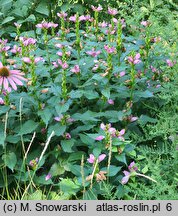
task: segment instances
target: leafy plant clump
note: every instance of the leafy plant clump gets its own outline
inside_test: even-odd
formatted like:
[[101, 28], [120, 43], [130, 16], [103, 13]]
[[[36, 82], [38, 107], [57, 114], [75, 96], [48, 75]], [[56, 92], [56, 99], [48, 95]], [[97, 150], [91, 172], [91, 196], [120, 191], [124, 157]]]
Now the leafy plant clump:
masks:
[[[0, 38], [0, 135], [0, 187], [2, 199], [126, 199], [132, 197], [132, 184], [138, 181], [138, 185], [157, 184], [159, 179], [154, 172], [147, 172], [148, 167], [141, 163], [142, 156], [137, 148], [138, 138], [143, 141], [146, 135], [144, 129], [149, 124], [155, 124], [158, 120], [158, 111], [163, 105], [165, 101], [158, 96], [163, 92], [165, 84], [169, 84], [174, 78], [176, 64], [175, 55], [167, 55], [161, 42], [161, 38], [153, 34], [151, 30], [152, 22], [143, 20], [136, 28], [128, 26], [125, 20], [118, 17], [117, 9], [109, 7], [105, 13], [110, 17], [110, 22], [101, 19], [102, 5], [97, 6], [91, 6], [93, 17], [89, 13], [81, 15], [75, 13], [70, 15], [63, 11], [56, 13], [56, 22], [44, 21], [35, 24], [35, 31], [28, 33], [21, 31], [21, 23], [14, 23], [16, 31], [11, 35], [15, 38], [9, 42], [6, 38]], [[130, 194], [128, 189], [130, 181], [131, 185]]]

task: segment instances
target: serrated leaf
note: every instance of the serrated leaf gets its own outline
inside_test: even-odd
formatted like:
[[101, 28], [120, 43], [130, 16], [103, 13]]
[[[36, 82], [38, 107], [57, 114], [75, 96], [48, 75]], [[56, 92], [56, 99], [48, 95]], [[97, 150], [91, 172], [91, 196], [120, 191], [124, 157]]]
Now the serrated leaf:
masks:
[[141, 115], [138, 121], [139, 121], [140, 124], [144, 125], [149, 122], [150, 123], [156, 123], [157, 121], [157, 119], [152, 118], [146, 115]]
[[61, 146], [64, 152], [70, 153], [75, 151], [73, 149], [72, 151], [73, 144], [74, 146], [74, 141], [76, 140], [72, 139], [69, 139], [71, 140], [62, 140], [61, 142]]
[[6, 137], [3, 135], [5, 134], [0, 132], [0, 145], [4, 146], [4, 142]]
[[36, 9], [36, 13], [37, 12], [44, 15], [49, 16], [49, 11], [48, 4], [43, 2], [41, 2]]
[[123, 152], [122, 154], [118, 155], [115, 156], [116, 159], [121, 162], [126, 164], [127, 166], [126, 156]]
[[32, 121], [34, 120], [29, 120], [23, 124], [21, 128], [19, 133], [18, 134], [18, 135], [22, 135], [31, 133], [31, 132], [35, 131], [35, 130], [37, 127], [39, 123], [37, 122]]
[[62, 174], [66, 171], [65, 170], [59, 163], [54, 163], [51, 167], [50, 171], [48, 172], [53, 176], [57, 176]]
[[103, 96], [104, 95], [108, 100], [110, 97], [110, 90], [111, 89], [107, 88], [105, 90], [104, 88], [101, 92]]
[[63, 135], [66, 129], [66, 126], [60, 125], [60, 123], [56, 123], [58, 124], [52, 125], [50, 126], [48, 130], [48, 137], [52, 132], [53, 130], [55, 132], [55, 136], [59, 136]]
[[17, 158], [14, 152], [8, 152], [8, 153], [3, 155], [2, 158], [6, 166], [13, 171], [15, 166], [16, 166], [17, 160]]
[[[111, 176], [110, 177], [114, 176], [121, 170], [122, 166], [118, 166], [110, 165], [109, 169], [109, 173], [107, 173], [107, 176]], [[107, 171], [107, 167], [105, 167], [100, 170], [104, 171]]]
[[76, 194], [76, 193], [80, 188], [80, 186], [78, 185], [70, 179], [62, 179], [59, 185], [60, 185], [60, 191], [64, 193], [64, 194], [68, 194], [72, 195]]
[[38, 114], [42, 119], [46, 125], [47, 126], [49, 121], [51, 118], [52, 117], [52, 113], [50, 109], [46, 108], [46, 109], [38, 111]]
[[143, 175], [144, 174], [148, 172], [148, 166], [146, 165], [142, 170]]
[[16, 18], [12, 16], [8, 16], [10, 17], [7, 17], [3, 20], [1, 24], [2, 24], [2, 25], [7, 23], [10, 22]]

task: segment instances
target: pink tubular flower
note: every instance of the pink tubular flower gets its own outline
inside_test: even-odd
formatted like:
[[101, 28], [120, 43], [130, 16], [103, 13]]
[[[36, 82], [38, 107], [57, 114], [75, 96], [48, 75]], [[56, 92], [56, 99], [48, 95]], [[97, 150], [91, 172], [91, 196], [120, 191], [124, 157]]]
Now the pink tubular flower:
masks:
[[101, 129], [104, 130], [106, 129], [106, 125], [103, 123], [101, 123], [100, 126]]
[[58, 59], [58, 61], [57, 59], [58, 63], [63, 69], [67, 69], [68, 67], [68, 66], [67, 62], [62, 62], [62, 60]]
[[107, 104], [114, 105], [114, 101], [111, 99], [110, 98], [107, 102], [109, 103]]
[[123, 171], [124, 175], [126, 175], [122, 178], [121, 182], [122, 184], [126, 184], [131, 176], [132, 174], [133, 173], [138, 170], [138, 167], [135, 166], [135, 162], [133, 162], [135, 161], [131, 162], [129, 166], [128, 167], [128, 168], [130, 172], [126, 171]]
[[63, 117], [63, 115], [55, 117], [54, 116], [54, 120], [60, 122]]
[[12, 49], [10, 51], [15, 54], [17, 53], [21, 53], [22, 50], [21, 47], [16, 46], [18, 45], [14, 45]]
[[134, 56], [136, 57], [129, 56], [128, 58], [128, 62], [131, 64], [135, 64], [133, 65], [138, 64], [141, 62], [140, 57], [140, 53], [138, 53]]
[[63, 11], [61, 13], [57, 13], [57, 16], [61, 18], [66, 18], [68, 14]]
[[115, 16], [118, 12], [117, 9], [115, 9], [108, 7], [108, 14], [113, 15], [111, 16]]
[[88, 162], [93, 164], [95, 162], [95, 158], [93, 154], [90, 154], [90, 156], [87, 160]]
[[100, 162], [104, 160], [106, 156], [106, 154], [101, 154], [100, 156], [99, 154], [98, 161], [99, 162]]
[[104, 49], [108, 52], [106, 53], [112, 54], [110, 53], [115, 53], [116, 52], [116, 48], [114, 47], [109, 47], [108, 45], [104, 45]]
[[80, 70], [79, 65], [75, 65], [71, 70], [71, 72], [76, 73], [76, 74], [80, 72]]
[[173, 67], [174, 65], [175, 64], [176, 64], [175, 60], [173, 63], [170, 59], [167, 59], [166, 62], [169, 67]]
[[46, 182], [47, 181], [51, 179], [52, 176], [49, 172], [45, 177]]
[[19, 37], [19, 39], [23, 44], [25, 46], [34, 45], [35, 44], [37, 40], [33, 38], [31, 38]]
[[[26, 63], [31, 64], [33, 62], [32, 59], [31, 59], [28, 57], [23, 57], [22, 60]], [[35, 64], [39, 62], [39, 61], [43, 61], [45, 60], [41, 57], [35, 57], [34, 62]]]
[[104, 21], [103, 22], [98, 24], [98, 26], [103, 28], [107, 27], [108, 23]]
[[0, 96], [0, 105], [4, 105], [4, 101]]
[[149, 23], [148, 21], [142, 21], [141, 24], [142, 25], [146, 27], [150, 24]]
[[104, 139], [106, 137], [101, 135], [97, 137], [96, 136], [95, 140], [100, 141]]
[[49, 22], [49, 23], [44, 21], [43, 22], [36, 25], [37, 28], [46, 29], [47, 29], [53, 26], [53, 23]]
[[123, 71], [119, 73], [120, 77], [123, 77], [125, 75], [125, 71]]
[[69, 20], [73, 22], [76, 22], [77, 18], [76, 14], [73, 16], [69, 17]]
[[93, 47], [91, 51], [89, 51], [85, 52], [89, 55], [94, 56], [92, 57], [96, 57], [102, 52], [100, 51], [95, 51], [95, 49]]
[[23, 25], [16, 22], [14, 22], [14, 25], [18, 28], [19, 28]]
[[26, 81], [28, 80], [22, 76], [26, 75], [18, 70], [9, 70], [9, 68], [4, 66], [3, 65], [0, 61], [0, 86], [3, 86], [4, 89], [7, 90], [9, 86], [9, 83], [15, 91], [16, 89], [17, 91], [17, 85], [23, 86], [23, 82], [22, 84], [21, 80]]
[[[90, 156], [87, 160], [89, 163], [94, 164], [96, 160], [95, 156], [92, 154], [90, 154]], [[100, 162], [104, 160], [106, 156], [105, 154], [101, 154], [100, 156], [99, 154], [98, 161], [99, 162]]]
[[100, 5], [97, 7], [93, 7], [95, 6], [91, 5], [92, 10], [96, 12], [99, 12], [103, 10], [102, 6]]

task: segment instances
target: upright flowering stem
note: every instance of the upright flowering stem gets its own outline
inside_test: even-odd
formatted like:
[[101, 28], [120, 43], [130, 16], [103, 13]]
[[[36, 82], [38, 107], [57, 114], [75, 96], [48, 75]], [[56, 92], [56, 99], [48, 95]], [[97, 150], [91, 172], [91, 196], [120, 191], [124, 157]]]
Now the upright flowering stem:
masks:
[[61, 36], [61, 40], [64, 41], [65, 37], [65, 17], [62, 16], [60, 19], [61, 21], [61, 32], [62, 30]]
[[146, 30], [146, 36], [145, 40], [146, 48], [146, 57], [145, 68], [148, 68], [149, 64], [148, 60], [149, 52], [151, 47], [151, 43], [149, 31], [149, 27], [147, 27]]
[[78, 52], [78, 58], [80, 55], [80, 25], [79, 16], [77, 12], [76, 17], [75, 27], [76, 29], [76, 45]]
[[36, 85], [37, 77], [35, 71], [35, 64], [34, 59], [35, 58], [31, 57], [32, 62], [31, 65], [31, 73], [32, 81], [32, 85], [35, 86]]
[[[66, 69], [68, 69], [66, 67], [62, 67], [62, 86], [61, 84], [62, 88], [62, 96], [65, 101], [67, 100], [67, 74], [65, 73], [67, 73]], [[65, 45], [62, 49], [63, 53], [62, 58], [62, 62], [66, 62], [66, 54], [64, 53], [66, 53], [65, 49]]]
[[130, 72], [131, 78], [131, 87], [130, 100], [133, 101], [133, 97], [135, 86], [135, 66], [133, 63], [131, 66], [131, 74]]
[[97, 10], [95, 10], [94, 15], [94, 24], [95, 30], [96, 38], [99, 38], [97, 37], [98, 31], [98, 16], [99, 14]]
[[120, 60], [121, 56], [122, 51], [121, 53], [122, 43], [122, 25], [120, 20], [118, 21], [117, 36], [117, 46], [118, 60], [118, 66], [120, 66], [121, 62]]

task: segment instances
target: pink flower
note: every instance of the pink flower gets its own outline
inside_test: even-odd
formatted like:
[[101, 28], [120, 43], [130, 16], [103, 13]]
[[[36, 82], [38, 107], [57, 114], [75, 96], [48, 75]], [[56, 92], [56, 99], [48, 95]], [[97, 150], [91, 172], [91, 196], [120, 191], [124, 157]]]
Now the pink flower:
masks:
[[130, 120], [130, 122], [134, 122], [134, 121], [138, 120], [138, 117], [134, 117], [132, 116]]
[[[90, 154], [90, 156], [87, 160], [89, 163], [94, 164], [96, 160], [95, 156], [92, 154]], [[98, 161], [99, 162], [100, 162], [104, 160], [106, 156], [105, 154], [101, 154], [100, 156], [99, 154]]]
[[54, 45], [58, 48], [62, 49], [64, 46], [65, 45], [59, 44]]
[[135, 171], [138, 170], [138, 167], [135, 166], [135, 162], [133, 162], [135, 161], [131, 162], [129, 166], [128, 165], [128, 169], [131, 171]]
[[104, 45], [104, 49], [108, 52], [106, 53], [112, 54], [110, 53], [115, 53], [116, 52], [116, 48], [114, 47], [109, 47], [108, 45]]
[[170, 59], [167, 59], [166, 62], [169, 67], [173, 67], [174, 65], [175, 64], [176, 64], [175, 60], [173, 63]]
[[85, 52], [89, 55], [94, 56], [92, 57], [96, 57], [102, 52], [100, 51], [95, 51], [95, 49], [93, 47], [91, 51], [89, 51]]
[[100, 162], [104, 160], [106, 156], [106, 154], [101, 154], [98, 158], [98, 162]]
[[16, 46], [18, 45], [14, 45], [12, 49], [10, 51], [15, 54], [17, 53], [21, 53], [22, 50], [21, 47]]
[[141, 62], [140, 57], [140, 53], [138, 53], [134, 56], [136, 57], [129, 56], [128, 58], [128, 62], [131, 64], [135, 64], [133, 65], [138, 64]]
[[4, 105], [4, 101], [0, 96], [0, 105]]
[[115, 16], [118, 12], [117, 9], [115, 9], [108, 7], [108, 14], [113, 15], [111, 16]]
[[109, 103], [107, 104], [114, 105], [114, 101], [111, 99], [110, 98], [107, 102]]
[[100, 126], [101, 129], [104, 130], [106, 129], [106, 125], [103, 123], [101, 123]]
[[[3, 65], [0, 61], [0, 86], [2, 86], [6, 90], [8, 89], [9, 85], [10, 84], [14, 90], [17, 90], [17, 85], [23, 86], [23, 82], [22, 84], [21, 80], [26, 81], [28, 80], [22, 76], [26, 75], [18, 70], [9, 70], [9, 68], [4, 66]], [[0, 87], [1, 89], [2, 87]]]
[[67, 17], [68, 14], [63, 11], [61, 13], [57, 13], [57, 16], [61, 18], [63, 18]]
[[76, 74], [80, 72], [80, 70], [79, 65], [75, 65], [71, 70], [71, 72], [76, 73]]
[[37, 40], [33, 38], [31, 38], [19, 37], [19, 39], [23, 44], [25, 46], [34, 45], [35, 44]]
[[141, 25], [145, 26], [145, 27], [149, 25], [149, 22], [147, 21], [143, 21], [142, 20]]
[[125, 71], [121, 71], [123, 72], [120, 72], [119, 76], [120, 74], [120, 77], [123, 77], [125, 75]]
[[19, 28], [23, 25], [15, 22], [14, 21], [14, 25], [18, 28]]
[[118, 139], [122, 140], [123, 141], [124, 141], [124, 137], [123, 136], [125, 133], [125, 129], [121, 129], [123, 130], [119, 131], [119, 134], [117, 135]]
[[126, 171], [123, 171], [124, 175], [126, 175], [122, 178], [121, 182], [122, 184], [126, 184], [128, 181], [130, 177], [130, 172]]
[[71, 138], [71, 137], [70, 133], [65, 133], [64, 137], [68, 140], [72, 139]]
[[95, 162], [95, 158], [93, 154], [90, 154], [90, 156], [87, 160], [88, 162], [93, 164]]
[[99, 12], [103, 10], [102, 6], [100, 5], [97, 7], [93, 7], [95, 6], [91, 5], [92, 10], [96, 12]]
[[73, 16], [69, 17], [69, 20], [73, 22], [76, 22], [77, 17], [76, 14]]
[[62, 60], [58, 59], [58, 63], [63, 69], [67, 69], [68, 67], [68, 66], [67, 62], [62, 62]]
[[98, 63], [97, 65], [96, 63], [95, 66], [91, 69], [94, 71], [96, 71], [99, 67]]
[[63, 115], [55, 117], [54, 116], [54, 120], [60, 122], [63, 117]]
[[95, 140], [100, 141], [104, 139], [106, 137], [101, 135], [97, 137], [96, 136]]
[[108, 129], [108, 132], [113, 136], [115, 136], [116, 130], [115, 128], [111, 127]]
[[53, 23], [49, 22], [51, 23], [48, 23], [44, 21], [43, 22], [36, 25], [37, 28], [47, 29], [51, 27], [52, 27]]
[[52, 28], [55, 28], [59, 25], [52, 22], [48, 23], [50, 24]]
[[103, 28], [107, 27], [108, 23], [107, 25], [107, 22], [103, 21], [103, 22], [98, 24], [100, 28], [101, 27]]
[[32, 61], [33, 60], [28, 57], [23, 57], [22, 60], [26, 63], [30, 64], [34, 61], [35, 64], [39, 62], [39, 61], [43, 61], [45, 60], [41, 57], [34, 57], [36, 58]]
[[49, 172], [45, 177], [46, 182], [47, 181], [51, 179], [52, 176]]

